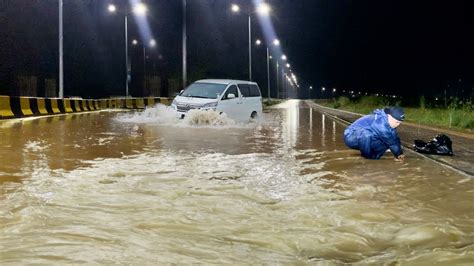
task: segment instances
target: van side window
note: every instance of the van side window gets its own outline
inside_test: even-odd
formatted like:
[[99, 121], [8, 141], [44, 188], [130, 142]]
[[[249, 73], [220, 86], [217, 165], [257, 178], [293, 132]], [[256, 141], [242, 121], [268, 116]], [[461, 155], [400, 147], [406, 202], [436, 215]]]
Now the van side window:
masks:
[[260, 91], [257, 85], [251, 84], [250, 86], [249, 84], [250, 90], [250, 97], [259, 97], [261, 96]]
[[234, 94], [236, 98], [238, 97], [238, 93], [237, 86], [235, 85], [231, 85], [227, 90], [222, 98], [222, 100], [226, 100], [228, 99], [228, 95], [232, 93], [233, 94]]
[[251, 97], [250, 89], [249, 85], [245, 84], [238, 84], [239, 89], [243, 97]]

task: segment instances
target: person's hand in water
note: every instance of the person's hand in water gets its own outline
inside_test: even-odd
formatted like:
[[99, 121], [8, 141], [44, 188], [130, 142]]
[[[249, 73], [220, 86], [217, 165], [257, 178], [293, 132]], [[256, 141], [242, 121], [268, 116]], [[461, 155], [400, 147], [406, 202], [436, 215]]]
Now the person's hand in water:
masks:
[[406, 155], [402, 154], [396, 157], [395, 158], [394, 160], [397, 162], [403, 162], [405, 158], [405, 156]]

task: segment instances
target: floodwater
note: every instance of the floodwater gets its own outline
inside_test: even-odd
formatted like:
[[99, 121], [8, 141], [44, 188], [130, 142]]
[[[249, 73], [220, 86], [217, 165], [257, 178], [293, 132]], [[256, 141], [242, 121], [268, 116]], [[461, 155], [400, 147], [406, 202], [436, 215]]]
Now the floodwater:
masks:
[[202, 263], [207, 264], [340, 264], [344, 263], [417, 265], [438, 263], [447, 265], [474, 264], [474, 178], [457, 174], [409, 151], [404, 163], [396, 163], [389, 154], [378, 161], [361, 159], [357, 152], [346, 148], [342, 141], [343, 126], [295, 99], [265, 111], [260, 120], [245, 124], [239, 124], [211, 113], [194, 113], [184, 120], [176, 120], [169, 108], [158, 106], [138, 113], [110, 112], [75, 114], [35, 119], [0, 121], [0, 264], [116, 264]]

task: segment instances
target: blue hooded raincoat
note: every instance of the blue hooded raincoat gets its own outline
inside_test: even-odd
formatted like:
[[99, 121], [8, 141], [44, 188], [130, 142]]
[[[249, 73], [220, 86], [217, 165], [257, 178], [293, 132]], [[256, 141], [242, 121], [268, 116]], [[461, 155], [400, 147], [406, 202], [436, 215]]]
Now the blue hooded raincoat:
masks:
[[397, 157], [403, 153], [401, 148], [400, 139], [396, 130], [389, 125], [387, 114], [382, 109], [377, 109], [371, 114], [363, 117], [357, 120], [344, 130], [344, 140], [346, 145], [350, 148], [360, 150], [362, 156], [369, 159], [379, 159], [385, 152], [388, 148]]

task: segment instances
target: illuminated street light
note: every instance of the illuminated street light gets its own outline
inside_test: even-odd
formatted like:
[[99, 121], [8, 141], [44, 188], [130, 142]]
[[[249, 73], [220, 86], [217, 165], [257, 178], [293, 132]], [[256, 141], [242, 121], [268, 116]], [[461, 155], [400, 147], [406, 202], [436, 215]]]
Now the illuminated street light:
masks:
[[273, 43], [275, 46], [279, 46], [280, 45], [280, 41], [278, 39], [274, 39]]
[[134, 14], [142, 16], [146, 14], [147, 10], [147, 8], [145, 4], [141, 3], [137, 3], [133, 8], [133, 12]]
[[282, 60], [286, 61], [287, 60], [287, 56], [283, 54], [281, 57]]
[[108, 5], [108, 10], [111, 14], [112, 13], [116, 12], [117, 9], [115, 5], [111, 4]]
[[290, 68], [291, 65], [288, 63], [286, 65], [287, 68]]
[[269, 15], [270, 11], [271, 10], [269, 5], [265, 3], [260, 3], [257, 7], [257, 13], [261, 15], [265, 15], [265, 16]]
[[333, 92], [336, 92], [336, 88], [333, 88]]
[[325, 87], [322, 87], [322, 91], [325, 91]]
[[[252, 45], [251, 36], [252, 29], [251, 28], [251, 14], [252, 12], [253, 11], [249, 10], [248, 15], [248, 40], [249, 60], [249, 80], [252, 81], [252, 56], [251, 49]], [[270, 8], [268, 4], [264, 3], [260, 3], [257, 7], [256, 12], [258, 14], [264, 16], [268, 15], [270, 11]], [[238, 13], [240, 10], [240, 6], [236, 4], [231, 4], [231, 9], [233, 13]]]
[[[125, 36], [125, 57], [126, 73], [126, 77], [125, 96], [129, 96], [129, 92], [128, 85], [131, 78], [130, 75], [131, 70], [130, 70], [128, 54], [128, 17], [129, 13], [128, 12], [124, 12]], [[135, 5], [134, 5], [132, 9], [134, 14], [141, 16], [145, 15], [147, 11], [147, 7], [143, 3], [139, 3]], [[109, 4], [108, 7], [108, 11], [111, 13], [115, 13], [117, 12], [117, 8], [114, 4]], [[132, 44], [136, 45], [133, 41]]]
[[262, 41], [261, 43], [261, 40], [257, 39], [255, 43], [257, 44], [255, 45], [261, 45]]
[[[147, 59], [146, 50], [146, 44], [145, 46], [143, 42], [143, 67], [144, 71], [143, 78], [144, 92], [146, 92], [146, 57]], [[148, 45], [150, 48], [154, 48], [156, 45], [156, 41], [155, 39], [151, 39], [148, 43]], [[135, 39], [133, 39], [132, 43], [133, 45], [137, 45], [138, 43], [139, 42]]]
[[239, 5], [235, 4], [232, 4], [231, 7], [232, 12], [237, 13], [241, 10], [240, 9]]

